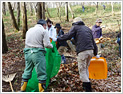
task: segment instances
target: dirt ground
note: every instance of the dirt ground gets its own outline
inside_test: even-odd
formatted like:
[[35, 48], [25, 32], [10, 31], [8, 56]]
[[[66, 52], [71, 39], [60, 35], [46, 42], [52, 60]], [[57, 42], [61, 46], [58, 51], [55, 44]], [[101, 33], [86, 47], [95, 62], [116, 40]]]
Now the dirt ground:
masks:
[[[108, 75], [107, 79], [98, 80], [90, 79], [92, 83], [93, 92], [121, 92], [121, 74], [119, 69], [121, 68], [117, 66], [121, 61], [120, 57], [118, 55], [118, 45], [113, 42], [115, 41], [114, 38], [115, 38], [117, 34], [116, 32], [111, 32], [113, 33], [104, 34], [104, 37], [110, 37], [111, 39], [111, 40], [103, 44], [106, 46], [103, 48], [102, 49], [102, 56], [106, 58], [108, 66]], [[69, 49], [65, 56], [66, 56], [68, 64], [61, 64], [60, 69], [57, 75], [51, 79], [51, 83], [48, 88], [48, 91], [51, 92], [83, 92], [82, 86], [82, 82], [79, 78], [78, 66], [76, 58], [76, 56], [74, 53], [74, 58], [69, 58], [69, 56], [73, 56], [73, 53], [71, 53], [70, 49]], [[25, 63], [23, 51], [24, 45], [24, 40], [21, 39], [19, 33], [18, 35], [14, 35], [13, 39], [12, 37], [8, 43], [9, 51], [5, 54], [2, 55], [2, 75], [10, 74], [13, 73], [17, 73], [15, 77], [12, 82], [13, 87], [15, 92], [17, 92], [20, 90], [21, 84], [21, 77], [25, 67]], [[2, 81], [2, 92], [11, 92], [11, 89], [9, 83]], [[112, 50], [112, 49], [116, 49], [117, 50]]]

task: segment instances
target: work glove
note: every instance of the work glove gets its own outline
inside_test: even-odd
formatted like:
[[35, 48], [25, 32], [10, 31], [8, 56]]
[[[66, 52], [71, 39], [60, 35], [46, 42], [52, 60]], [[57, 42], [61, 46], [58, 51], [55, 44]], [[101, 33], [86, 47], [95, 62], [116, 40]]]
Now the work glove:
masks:
[[117, 40], [115, 40], [115, 43], [117, 43]]
[[100, 58], [100, 55], [96, 55], [96, 58]]
[[105, 26], [101, 26], [101, 28], [105, 28]]
[[51, 43], [51, 48], [53, 48], [53, 45]]
[[99, 38], [104, 38], [102, 36]]
[[57, 41], [57, 38], [53, 38], [53, 41]]

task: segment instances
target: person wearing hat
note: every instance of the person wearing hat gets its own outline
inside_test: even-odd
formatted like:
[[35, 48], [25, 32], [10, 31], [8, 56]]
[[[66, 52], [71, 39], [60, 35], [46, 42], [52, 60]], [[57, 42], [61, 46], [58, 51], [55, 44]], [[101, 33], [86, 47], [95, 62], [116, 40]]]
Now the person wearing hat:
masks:
[[[97, 19], [96, 22], [96, 23], [92, 28], [92, 32], [94, 39], [98, 38], [102, 38], [102, 28], [106, 27], [105, 26], [101, 26], [102, 20], [101, 19]], [[104, 46], [100, 43], [96, 45], [98, 46], [98, 54], [102, 55], [101, 54], [101, 52], [100, 48], [101, 50], [101, 45]]]
[[46, 29], [48, 30], [50, 39], [52, 39], [54, 41], [56, 37], [56, 30], [52, 24], [54, 23], [48, 18], [46, 21], [47, 23], [47, 28]]
[[[67, 45], [66, 41], [60, 41], [58, 42], [57, 42], [56, 46], [60, 55], [61, 55], [62, 62], [60, 63], [65, 64], [66, 63], [66, 59], [64, 55], [63, 54], [66, 48], [65, 46], [67, 46]], [[57, 22], [54, 28], [56, 28], [57, 36], [58, 37], [62, 35], [64, 35], [64, 33], [62, 29], [61, 28], [60, 24], [58, 23]], [[54, 41], [55, 41], [55, 40], [54, 39]]]
[[83, 89], [87, 92], [92, 92], [91, 85], [91, 83], [89, 79], [89, 74], [88, 69], [90, 62], [91, 58], [95, 55], [96, 57], [97, 53], [97, 47], [94, 40], [91, 29], [86, 26], [85, 25], [81, 18], [80, 17], [76, 17], [73, 21], [72, 26], [68, 33], [67, 33], [63, 35], [58, 37], [57, 39], [58, 43], [60, 41], [70, 40], [73, 36], [74, 37], [76, 49], [77, 54], [78, 68], [80, 76], [81, 81], [82, 79], [83, 85], [82, 83]]
[[102, 20], [101, 19], [97, 19], [96, 22], [96, 23], [92, 28], [92, 32], [94, 39], [97, 38], [103, 37], [102, 36], [102, 28], [106, 27], [105, 26], [101, 26]]
[[82, 7], [83, 13], [85, 10], [85, 8], [83, 4]]
[[45, 52], [45, 47], [48, 48], [53, 48], [52, 44], [50, 42], [49, 38], [48, 31], [46, 31], [46, 21], [41, 19], [40, 19], [35, 26], [29, 29], [26, 34], [25, 45], [24, 51], [25, 59], [25, 66], [26, 64], [24, 72], [22, 75], [21, 90], [23, 93], [26, 89], [27, 83], [30, 78], [31, 78], [32, 74], [32, 71], [34, 67], [35, 69], [37, 74], [37, 78], [39, 81], [39, 92], [42, 92], [46, 90], [45, 85], [47, 77], [46, 70], [46, 63], [45, 56], [46, 50]]
[[103, 9], [105, 10], [106, 7], [103, 3]]
[[117, 42], [119, 45], [119, 55], [121, 58], [121, 32], [119, 32], [117, 36], [116, 44]]

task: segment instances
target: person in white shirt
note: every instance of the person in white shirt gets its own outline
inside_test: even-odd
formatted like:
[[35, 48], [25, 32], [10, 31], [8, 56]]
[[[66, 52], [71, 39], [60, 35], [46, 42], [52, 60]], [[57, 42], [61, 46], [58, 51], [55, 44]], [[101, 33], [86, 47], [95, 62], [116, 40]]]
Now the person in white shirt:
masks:
[[52, 39], [54, 41], [56, 38], [57, 37], [56, 30], [53, 25], [53, 22], [49, 19], [46, 20], [47, 24], [47, 27], [46, 28], [48, 31], [50, 39]]

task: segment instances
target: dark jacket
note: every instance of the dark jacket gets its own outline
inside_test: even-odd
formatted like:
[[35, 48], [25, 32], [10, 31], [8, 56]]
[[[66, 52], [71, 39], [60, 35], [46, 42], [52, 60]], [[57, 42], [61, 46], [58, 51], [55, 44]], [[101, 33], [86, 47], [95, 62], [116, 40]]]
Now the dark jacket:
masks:
[[121, 44], [121, 31], [117, 36], [117, 42], [120, 46]]
[[[58, 41], [56, 46], [57, 46], [58, 49], [60, 46], [67, 46], [67, 45], [66, 41]], [[60, 28], [60, 31], [58, 33], [58, 37], [65, 34], [64, 33]]]
[[88, 50], [94, 50], [95, 48], [95, 56], [97, 53], [97, 47], [94, 41], [91, 29], [86, 26], [85, 25], [81, 20], [80, 22], [78, 22], [74, 23], [72, 27], [67, 34], [61, 35], [63, 36], [58, 37], [57, 41], [64, 40], [68, 40], [72, 38], [73, 36], [75, 40], [76, 50], [77, 54], [83, 51]]
[[92, 28], [92, 33], [94, 38], [100, 38], [102, 35], [102, 28], [100, 26], [94, 25]]

